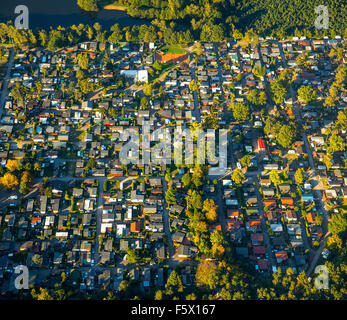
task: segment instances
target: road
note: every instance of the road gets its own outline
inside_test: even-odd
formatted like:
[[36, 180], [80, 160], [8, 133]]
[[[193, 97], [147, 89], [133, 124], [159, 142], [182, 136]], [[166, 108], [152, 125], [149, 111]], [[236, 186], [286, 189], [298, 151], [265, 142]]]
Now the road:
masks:
[[330, 235], [330, 232], [327, 232], [323, 237], [320, 243], [319, 247], [316, 251], [314, 256], [308, 269], [306, 273], [308, 277], [309, 276], [310, 276], [314, 270], [323, 250], [325, 246], [326, 241]]
[[94, 262], [94, 266], [97, 266], [99, 261], [100, 254], [99, 253], [99, 238], [101, 231], [102, 216], [103, 206], [103, 187], [104, 183], [107, 178], [108, 177], [101, 177], [98, 181], [98, 206], [96, 212], [96, 232], [95, 241]]
[[[220, 60], [219, 50], [217, 45], [215, 42], [214, 46], [216, 54], [217, 64], [217, 70], [220, 81], [221, 98], [223, 106], [223, 115], [224, 119], [226, 122], [226, 128], [229, 129], [229, 124], [230, 119], [228, 115], [228, 107], [226, 103], [224, 90], [223, 85], [222, 68]], [[233, 169], [234, 169], [236, 165], [236, 161], [234, 155], [233, 144], [231, 140], [230, 130], [229, 132], [228, 137], [228, 147], [230, 147], [230, 152], [228, 155], [230, 159], [231, 167]]]
[[169, 207], [166, 201], [165, 197], [168, 187], [167, 182], [164, 177], [163, 179], [162, 177], [162, 182], [164, 198], [163, 213], [163, 220], [164, 228], [167, 239], [167, 243], [169, 254], [169, 265], [174, 268], [177, 264], [177, 260], [174, 259], [175, 251], [175, 249], [173, 245], [172, 238], [169, 226]]
[[[312, 272], [324, 246], [325, 240], [329, 237], [328, 228], [329, 217], [324, 204], [322, 190], [316, 188], [313, 191], [315, 200], [320, 210], [323, 214], [322, 228], [323, 230], [323, 236], [320, 242], [320, 247], [315, 253], [310, 266], [309, 269]], [[316, 181], [319, 186], [319, 176], [317, 172], [310, 145], [305, 131], [302, 129], [302, 137], [308, 158], [311, 170], [310, 171], [311, 179]], [[289, 89], [291, 96], [293, 100], [293, 107], [296, 119], [299, 124], [303, 125], [301, 110], [296, 100], [296, 93], [291, 85]], [[283, 65], [284, 68], [287, 68], [288, 66], [284, 58], [284, 54], [283, 50], [282, 43], [279, 42], [279, 47]]]
[[265, 246], [269, 261], [271, 265], [272, 266], [276, 266], [276, 262], [271, 246], [271, 241], [267, 230], [268, 228], [266, 222], [266, 218], [264, 217], [263, 202], [262, 196], [259, 191], [260, 187], [257, 177], [255, 177], [254, 180], [256, 184], [256, 188], [257, 204], [258, 209], [259, 217], [261, 221], [262, 232]]
[[15, 54], [14, 48], [13, 50], [11, 47], [10, 52], [9, 59], [7, 65], [7, 70], [5, 76], [3, 80], [3, 86], [1, 94], [0, 103], [0, 119], [2, 118], [5, 101], [7, 97], [8, 93], [8, 84], [12, 67]]
[[[200, 123], [201, 123], [201, 117], [199, 105], [198, 94], [196, 90], [193, 91], [194, 105], [194, 114], [197, 122]], [[190, 64], [190, 71], [192, 78], [192, 80], [196, 80], [195, 66], [194, 68], [193, 63], [194, 65], [193, 53], [191, 53], [191, 60], [192, 62]]]

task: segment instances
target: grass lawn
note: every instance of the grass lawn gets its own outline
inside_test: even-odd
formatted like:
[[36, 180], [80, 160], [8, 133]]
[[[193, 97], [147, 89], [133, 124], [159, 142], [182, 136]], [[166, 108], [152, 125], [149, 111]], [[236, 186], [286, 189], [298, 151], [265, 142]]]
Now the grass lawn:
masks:
[[179, 45], [167, 45], [162, 48], [161, 49], [168, 54], [183, 54], [187, 53], [187, 50], [186, 50]]

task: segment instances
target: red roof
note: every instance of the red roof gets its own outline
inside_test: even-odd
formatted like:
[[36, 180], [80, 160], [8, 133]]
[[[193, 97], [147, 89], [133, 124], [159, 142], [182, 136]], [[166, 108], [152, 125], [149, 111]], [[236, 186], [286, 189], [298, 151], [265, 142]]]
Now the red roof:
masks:
[[265, 143], [263, 139], [261, 138], [259, 138], [258, 141], [258, 148], [262, 150], [266, 149], [265, 148]]
[[263, 234], [261, 233], [253, 233], [255, 234], [251, 234], [251, 240], [254, 241], [258, 241], [262, 242], [263, 240]]
[[133, 232], [140, 232], [140, 223], [138, 222], [132, 222], [130, 226], [130, 231]]
[[263, 259], [259, 259], [258, 261], [258, 265], [260, 270], [268, 270], [268, 265], [267, 261]]
[[256, 255], [261, 255], [266, 253], [266, 250], [264, 246], [254, 246], [253, 248], [255, 256]]

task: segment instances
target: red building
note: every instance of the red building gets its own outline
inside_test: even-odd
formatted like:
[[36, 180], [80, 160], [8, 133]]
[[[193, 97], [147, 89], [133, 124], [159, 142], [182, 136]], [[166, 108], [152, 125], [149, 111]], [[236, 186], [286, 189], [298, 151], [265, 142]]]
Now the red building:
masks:
[[264, 139], [260, 138], [258, 140], [258, 148], [259, 152], [265, 151], [265, 144]]

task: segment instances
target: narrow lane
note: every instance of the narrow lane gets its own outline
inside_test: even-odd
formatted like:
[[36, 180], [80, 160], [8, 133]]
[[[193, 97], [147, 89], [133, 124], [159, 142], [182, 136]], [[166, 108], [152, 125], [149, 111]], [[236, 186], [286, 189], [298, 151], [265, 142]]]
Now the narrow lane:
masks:
[[10, 51], [9, 59], [7, 63], [7, 69], [6, 74], [3, 80], [3, 84], [0, 101], [0, 119], [2, 118], [5, 101], [9, 92], [8, 91], [8, 87], [9, 79], [11, 71], [13, 64], [15, 54], [15, 50], [11, 48]]

